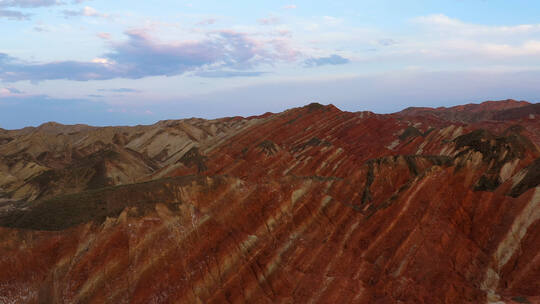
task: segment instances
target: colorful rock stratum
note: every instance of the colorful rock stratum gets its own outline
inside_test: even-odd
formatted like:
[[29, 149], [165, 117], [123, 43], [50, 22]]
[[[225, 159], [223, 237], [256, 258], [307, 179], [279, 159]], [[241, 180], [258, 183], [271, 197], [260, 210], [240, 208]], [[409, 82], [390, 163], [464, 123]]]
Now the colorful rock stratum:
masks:
[[237, 117], [212, 120], [194, 119], [162, 121], [150, 126], [116, 127], [66, 126], [50, 122], [34, 129], [0, 130], [0, 303], [466, 303], [540, 303], [540, 104], [508, 100], [446, 108], [410, 108], [398, 113], [383, 115], [366, 112], [344, 112], [331, 105], [312, 104], [278, 113], [245, 118]]

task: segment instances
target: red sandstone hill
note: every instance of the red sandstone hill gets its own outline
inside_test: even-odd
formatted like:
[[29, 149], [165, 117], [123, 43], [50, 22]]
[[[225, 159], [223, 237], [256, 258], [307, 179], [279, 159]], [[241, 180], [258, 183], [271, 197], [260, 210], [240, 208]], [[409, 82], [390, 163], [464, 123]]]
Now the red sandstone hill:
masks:
[[411, 108], [395, 114], [379, 115], [369, 112], [346, 113], [331, 105], [312, 104], [275, 114], [243, 118], [168, 120], [149, 126], [99, 128], [82, 125], [68, 126], [52, 123], [20, 130], [0, 130], [0, 303], [487, 303], [540, 303], [540, 123], [538, 105], [510, 100], [447, 108]]

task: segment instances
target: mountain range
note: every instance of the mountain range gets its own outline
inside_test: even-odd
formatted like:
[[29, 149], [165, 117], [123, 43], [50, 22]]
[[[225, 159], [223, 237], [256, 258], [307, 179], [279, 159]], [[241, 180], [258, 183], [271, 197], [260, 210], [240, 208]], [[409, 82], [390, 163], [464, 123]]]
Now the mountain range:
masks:
[[409, 108], [393, 114], [342, 111], [334, 106], [315, 103], [281, 112], [249, 117], [230, 117], [212, 120], [198, 119], [168, 120], [145, 126], [96, 127], [85, 125], [64, 125], [52, 122], [18, 130], [0, 130], [0, 303], [529, 303], [540, 303], [540, 104], [507, 99], [445, 108]]

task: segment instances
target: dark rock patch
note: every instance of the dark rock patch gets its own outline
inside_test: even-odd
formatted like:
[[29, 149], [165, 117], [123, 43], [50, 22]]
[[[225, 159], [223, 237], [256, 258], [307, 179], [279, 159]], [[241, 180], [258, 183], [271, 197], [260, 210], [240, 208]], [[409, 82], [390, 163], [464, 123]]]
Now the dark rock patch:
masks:
[[273, 142], [269, 140], [265, 140], [259, 144], [258, 147], [261, 148], [264, 153], [266, 153], [267, 156], [274, 155], [278, 150], [277, 145]]
[[188, 167], [197, 166], [199, 174], [200, 173], [205, 171], [208, 170], [208, 169], [206, 165], [207, 157], [202, 155], [197, 147], [193, 147], [179, 159], [179, 162], [183, 164]]
[[415, 127], [410, 126], [408, 127], [407, 127], [399, 137], [400, 141], [404, 141], [409, 138], [415, 138], [421, 136], [423, 136], [423, 133]]
[[527, 172], [521, 181], [514, 187], [512, 189], [509, 196], [517, 197], [524, 193], [528, 190], [537, 186], [540, 184], [540, 158], [537, 158], [533, 163], [526, 168]]
[[329, 142], [324, 140], [322, 140], [317, 137], [313, 137], [308, 141], [295, 147], [292, 151], [297, 152], [305, 149], [308, 147], [325, 146], [329, 146], [333, 145]]

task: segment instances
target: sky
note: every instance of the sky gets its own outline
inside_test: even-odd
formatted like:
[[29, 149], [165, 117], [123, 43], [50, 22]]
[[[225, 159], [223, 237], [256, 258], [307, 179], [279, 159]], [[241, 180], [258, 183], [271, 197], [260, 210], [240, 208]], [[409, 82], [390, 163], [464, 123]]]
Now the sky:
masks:
[[537, 102], [540, 98], [540, 0], [427, 0], [281, 1], [277, 0], [227, 1], [26, 0], [0, 0], [0, 128], [13, 129], [54, 121], [67, 124], [81, 123], [100, 126], [150, 124], [162, 120], [194, 117], [213, 118], [238, 115], [247, 116], [280, 111], [314, 102], [331, 103], [343, 110], [389, 113], [411, 106], [448, 106], [509, 98]]

